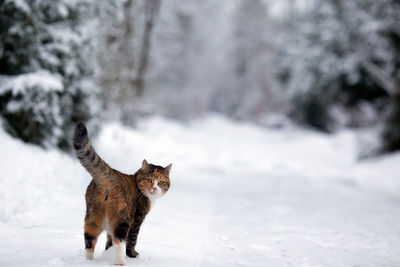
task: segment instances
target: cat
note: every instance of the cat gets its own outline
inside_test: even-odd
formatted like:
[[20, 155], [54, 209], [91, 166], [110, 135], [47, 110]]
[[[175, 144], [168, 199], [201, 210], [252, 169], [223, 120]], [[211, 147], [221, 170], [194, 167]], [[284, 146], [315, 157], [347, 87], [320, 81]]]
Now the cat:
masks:
[[123, 248], [126, 241], [126, 256], [135, 258], [139, 255], [135, 248], [139, 231], [142, 223], [149, 211], [152, 204], [158, 198], [164, 195], [170, 189], [170, 182], [169, 175], [172, 164], [169, 164], [166, 168], [156, 165], [150, 164], [144, 159], [141, 167], [134, 175], [127, 175], [113, 169], [104, 161], [100, 157], [94, 150], [89, 142], [87, 129], [84, 123], [80, 122], [76, 126], [73, 139], [73, 144], [76, 155], [80, 162], [93, 178], [88, 187], [85, 195], [86, 203], [86, 213], [84, 223], [84, 238], [85, 242], [86, 258], [92, 260], [94, 257], [94, 250], [98, 236], [105, 229], [107, 233], [106, 249], [114, 245], [114, 263], [117, 265], [125, 265]]

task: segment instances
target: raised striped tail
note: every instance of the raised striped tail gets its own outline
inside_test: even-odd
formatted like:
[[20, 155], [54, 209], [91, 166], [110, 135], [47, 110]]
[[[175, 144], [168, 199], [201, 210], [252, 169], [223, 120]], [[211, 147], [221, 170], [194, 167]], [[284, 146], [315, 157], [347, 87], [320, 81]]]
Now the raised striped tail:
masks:
[[76, 156], [80, 161], [82, 165], [91, 175], [95, 181], [99, 185], [103, 185], [112, 182], [113, 176], [113, 171], [107, 163], [102, 160], [92, 147], [89, 140], [88, 135], [87, 129], [84, 123], [80, 122], [76, 125], [73, 140], [73, 144]]

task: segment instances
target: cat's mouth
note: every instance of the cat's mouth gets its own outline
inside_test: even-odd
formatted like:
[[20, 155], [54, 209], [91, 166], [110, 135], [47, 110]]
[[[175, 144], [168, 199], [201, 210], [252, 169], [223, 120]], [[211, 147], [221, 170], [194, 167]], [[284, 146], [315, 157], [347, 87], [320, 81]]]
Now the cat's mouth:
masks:
[[160, 197], [162, 196], [162, 192], [158, 191], [148, 191], [148, 195], [154, 198], [154, 197], [158, 198], [156, 197]]

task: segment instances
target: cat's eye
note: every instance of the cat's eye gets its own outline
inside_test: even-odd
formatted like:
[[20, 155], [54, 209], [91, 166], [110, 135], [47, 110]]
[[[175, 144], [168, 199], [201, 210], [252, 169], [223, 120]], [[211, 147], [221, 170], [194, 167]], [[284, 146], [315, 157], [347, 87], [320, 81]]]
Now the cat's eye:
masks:
[[147, 182], [151, 183], [152, 181], [152, 179], [150, 178], [145, 179], [147, 180]]
[[168, 187], [168, 183], [163, 181], [159, 181], [158, 184], [160, 187]]

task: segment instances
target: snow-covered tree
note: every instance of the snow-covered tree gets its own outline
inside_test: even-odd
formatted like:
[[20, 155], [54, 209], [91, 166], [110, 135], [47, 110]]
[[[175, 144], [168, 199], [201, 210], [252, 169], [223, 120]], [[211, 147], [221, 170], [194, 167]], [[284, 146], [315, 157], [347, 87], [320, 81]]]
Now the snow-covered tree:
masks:
[[[205, 104], [204, 98], [207, 94], [204, 82], [211, 82], [208, 76], [207, 67], [204, 63], [210, 59], [210, 55], [206, 54], [205, 49], [212, 47], [211, 37], [206, 34], [214, 29], [210, 29], [210, 23], [214, 20], [215, 16], [213, 12], [206, 12], [209, 6], [211, 1], [193, 1], [193, 0], [181, 2], [166, 0], [163, 4], [158, 24], [154, 32], [154, 45], [150, 55], [150, 63], [148, 77], [148, 83], [149, 87], [144, 99], [149, 105], [154, 112], [167, 116], [182, 119], [186, 119], [202, 112], [204, 108]], [[203, 21], [201, 16], [206, 16], [208, 20]]]
[[209, 111], [220, 112], [232, 117], [244, 119], [253, 118], [272, 108], [279, 98], [279, 93], [273, 83], [269, 63], [273, 49], [267, 42], [267, 12], [263, 1], [259, 0], [250, 1], [214, 0], [197, 1], [193, 0], [184, 1], [166, 0], [160, 1], [127, 0], [119, 2], [100, 1], [100, 9], [98, 57], [100, 65], [98, 75], [106, 110], [115, 118], [121, 118], [126, 123], [130, 124], [140, 115], [156, 113], [179, 119], [186, 119], [201, 115]]
[[185, 119], [201, 115], [210, 111], [222, 113], [235, 118], [246, 119], [253, 118], [268, 109], [267, 106], [276, 100], [275, 89], [271, 81], [267, 65], [273, 49], [266, 42], [267, 14], [265, 5], [260, 0], [250, 1], [213, 0], [197, 1], [193, 0], [181, 2], [170, 0], [164, 0], [159, 20], [154, 32], [153, 47], [150, 54], [150, 65], [147, 78], [149, 87], [145, 95], [146, 102], [151, 103], [153, 111], [176, 118]]
[[279, 91], [274, 83], [271, 73], [271, 59], [274, 53], [270, 36], [267, 8], [264, 1], [258, 0], [246, 1], [248, 0], [240, 0], [236, 6], [231, 19], [232, 27], [231, 40], [226, 43], [226, 48], [229, 52], [226, 62], [226, 67], [229, 71], [229, 79], [221, 80], [220, 83], [223, 89], [223, 97], [220, 98], [221, 103], [219, 106], [226, 108], [225, 113], [235, 118], [246, 119], [252, 120], [276, 109], [276, 105], [282, 102], [281, 96]]
[[71, 137], [72, 128], [75, 122], [89, 119], [91, 112], [91, 106], [88, 102], [93, 87], [86, 78], [91, 75], [90, 54], [91, 48], [87, 38], [82, 32], [82, 26], [90, 11], [90, 1], [82, 0], [69, 1], [65, 0], [7, 0], [0, 3], [0, 112], [4, 127], [9, 133], [25, 141], [46, 146], [57, 146], [64, 149], [69, 149], [69, 141]]
[[104, 106], [110, 116], [123, 121], [124, 123], [132, 125], [140, 114], [143, 113], [143, 104], [141, 99], [145, 91], [146, 81], [146, 77], [149, 61], [149, 55], [152, 47], [153, 29], [156, 24], [161, 5], [161, 0], [130, 0], [113, 2], [104, 0], [97, 3], [97, 8], [99, 17], [98, 24], [99, 31], [98, 38], [97, 57], [99, 65], [97, 76], [101, 89], [101, 97]]
[[[398, 46], [393, 42], [399, 38], [399, 17], [400, 11], [398, 2], [390, 0], [375, 1], [371, 0], [349, 1], [341, 0], [337, 1], [313, 0], [296, 17], [295, 23], [291, 23], [289, 27], [282, 30], [277, 42], [282, 54], [278, 62], [280, 77], [295, 103], [293, 114], [300, 120], [322, 129], [328, 130], [332, 128], [331, 123], [335, 121], [330, 111], [330, 107], [335, 103], [340, 103], [356, 108], [360, 101], [376, 102], [374, 108], [378, 112], [382, 112], [381, 100], [392, 94], [398, 77]], [[358, 124], [355, 120], [350, 120], [350, 125]]]

